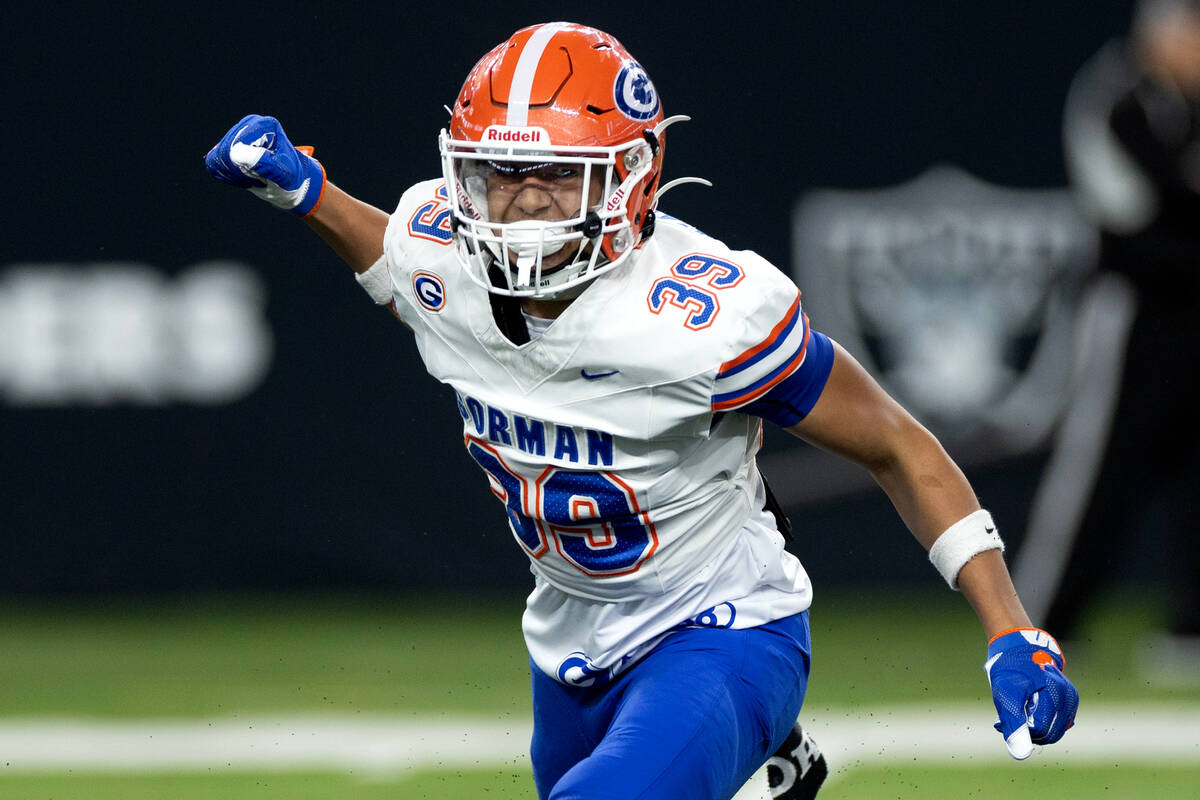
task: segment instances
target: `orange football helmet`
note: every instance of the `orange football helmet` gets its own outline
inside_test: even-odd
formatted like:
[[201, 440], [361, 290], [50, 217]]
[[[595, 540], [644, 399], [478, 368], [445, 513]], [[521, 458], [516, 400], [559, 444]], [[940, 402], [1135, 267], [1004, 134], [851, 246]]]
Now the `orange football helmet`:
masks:
[[[452, 209], [452, 227], [459, 257], [470, 276], [490, 291], [513, 296], [572, 296], [572, 290], [626, 260], [653, 230], [653, 216], [663, 160], [663, 129], [681, 117], [665, 119], [658, 94], [643, 69], [614, 37], [588, 26], [559, 22], [524, 28], [486, 54], [470, 72], [453, 107], [449, 129], [440, 133], [439, 146]], [[512, 199], [531, 186], [539, 195], [517, 212]]]

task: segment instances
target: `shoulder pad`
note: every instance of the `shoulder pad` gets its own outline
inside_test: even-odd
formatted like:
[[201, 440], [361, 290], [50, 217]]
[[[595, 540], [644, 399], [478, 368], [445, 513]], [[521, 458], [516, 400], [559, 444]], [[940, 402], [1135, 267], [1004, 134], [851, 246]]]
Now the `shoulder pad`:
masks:
[[403, 271], [414, 254], [426, 247], [441, 249], [451, 246], [450, 209], [447, 199], [445, 184], [442, 179], [433, 179], [416, 184], [405, 191], [389, 221], [384, 241], [384, 247], [391, 269]]

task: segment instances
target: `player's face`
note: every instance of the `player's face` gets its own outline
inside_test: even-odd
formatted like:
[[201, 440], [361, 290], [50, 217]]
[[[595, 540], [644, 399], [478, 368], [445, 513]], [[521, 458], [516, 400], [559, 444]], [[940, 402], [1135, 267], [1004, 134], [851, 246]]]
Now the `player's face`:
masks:
[[[534, 163], [494, 164], [487, 174], [488, 219], [506, 223], [530, 221], [551, 222], [579, 216], [585, 187], [584, 165], [567, 163]], [[565, 262], [573, 256], [579, 245], [573, 244], [543, 258], [543, 270]], [[602, 193], [600, 177], [593, 175], [586, 188], [588, 208], [599, 203]]]

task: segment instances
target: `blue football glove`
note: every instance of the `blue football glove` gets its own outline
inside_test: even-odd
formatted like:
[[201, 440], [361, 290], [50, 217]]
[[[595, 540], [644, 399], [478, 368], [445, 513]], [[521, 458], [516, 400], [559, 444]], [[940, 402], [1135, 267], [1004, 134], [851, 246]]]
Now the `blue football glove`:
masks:
[[292, 146], [277, 119], [268, 116], [248, 115], [238, 122], [205, 157], [205, 164], [210, 174], [218, 180], [249, 191], [277, 207], [303, 218], [312, 212], [321, 200], [325, 186], [325, 173], [320, 163], [312, 157], [312, 148]]
[[1020, 628], [1000, 634], [989, 643], [987, 660], [985, 665], [999, 719], [995, 727], [1004, 736], [1007, 749], [1013, 758], [1021, 760], [1031, 756], [1034, 744], [1050, 744], [1058, 741], [1073, 724], [1079, 702], [1079, 694], [1074, 686], [1063, 674], [1064, 659], [1058, 644], [1047, 632], [1034, 628]]

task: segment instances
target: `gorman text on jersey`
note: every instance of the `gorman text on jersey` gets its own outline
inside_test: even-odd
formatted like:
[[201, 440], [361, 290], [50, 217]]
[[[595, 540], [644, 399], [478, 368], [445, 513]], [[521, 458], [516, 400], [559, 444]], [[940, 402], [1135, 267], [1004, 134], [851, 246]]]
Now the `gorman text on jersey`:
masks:
[[613, 438], [611, 433], [585, 428], [578, 429], [509, 412], [492, 406], [473, 397], [456, 392], [458, 410], [464, 421], [471, 425], [478, 436], [496, 444], [515, 448], [532, 455], [543, 457], [549, 453], [554, 460], [576, 464], [585, 463], [591, 466], [613, 466]]

